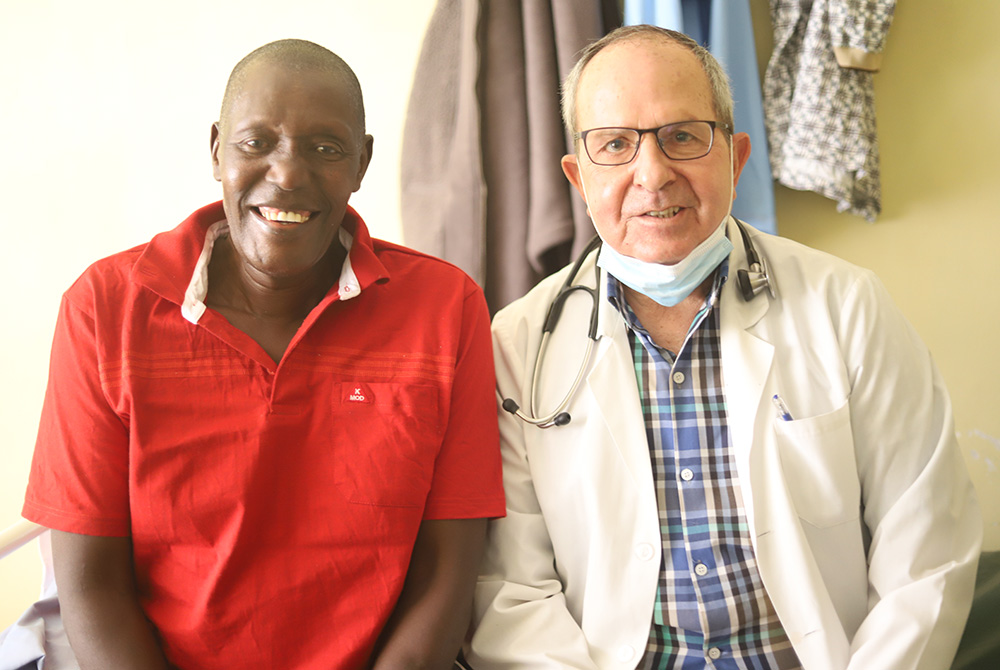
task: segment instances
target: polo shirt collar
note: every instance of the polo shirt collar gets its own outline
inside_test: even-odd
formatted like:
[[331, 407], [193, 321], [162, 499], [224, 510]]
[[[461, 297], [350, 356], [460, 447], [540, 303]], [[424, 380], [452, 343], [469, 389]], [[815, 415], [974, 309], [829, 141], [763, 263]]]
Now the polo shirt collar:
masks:
[[[220, 201], [199, 210], [174, 230], [155, 236], [144, 250], [133, 272], [133, 280], [148, 287], [167, 299], [179, 304], [182, 316], [191, 323], [197, 323], [206, 311], [205, 299], [208, 292], [208, 268], [215, 242], [230, 230]], [[363, 220], [353, 208], [348, 207], [341, 227], [338, 232], [339, 243], [348, 251], [337, 285], [331, 288], [328, 298], [333, 295], [342, 302], [355, 298], [371, 285], [388, 281], [389, 273], [376, 255], [371, 237]], [[186, 267], [193, 268], [188, 273], [182, 270]], [[181, 284], [181, 278], [186, 278], [186, 285]], [[203, 229], [203, 238], [199, 233]]]

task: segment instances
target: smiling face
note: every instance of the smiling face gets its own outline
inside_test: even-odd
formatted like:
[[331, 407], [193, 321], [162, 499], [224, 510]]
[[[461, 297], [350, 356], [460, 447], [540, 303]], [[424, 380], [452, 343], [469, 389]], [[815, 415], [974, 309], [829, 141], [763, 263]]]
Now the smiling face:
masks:
[[304, 275], [322, 270], [322, 265], [343, 221], [350, 195], [359, 188], [371, 157], [372, 138], [363, 134], [361, 118], [341, 78], [318, 69], [294, 69], [265, 61], [250, 65], [241, 86], [220, 122], [212, 128], [212, 160], [214, 177], [222, 183], [224, 207], [234, 248], [245, 271], [263, 281]]
[[[602, 166], [592, 163], [583, 149], [562, 159], [565, 174], [583, 196], [601, 237], [618, 252], [644, 261], [671, 264], [683, 259], [718, 227], [729, 210], [738, 177], [749, 155], [749, 138], [743, 133], [733, 136], [731, 157], [725, 131], [718, 127], [711, 153], [701, 158], [684, 161], [669, 160], [659, 149], [652, 134], [643, 134], [637, 157], [624, 166]], [[716, 121], [709, 80], [697, 58], [686, 48], [666, 41], [647, 38], [616, 43], [597, 53], [583, 71], [577, 91], [577, 126], [581, 131], [601, 127], [652, 128], [683, 121], [700, 120]]]

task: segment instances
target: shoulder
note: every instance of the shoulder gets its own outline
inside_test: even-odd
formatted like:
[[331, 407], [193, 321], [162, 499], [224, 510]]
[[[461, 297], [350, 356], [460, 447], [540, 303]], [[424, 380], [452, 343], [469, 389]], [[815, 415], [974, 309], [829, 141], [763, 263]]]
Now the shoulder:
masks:
[[64, 297], [76, 306], [89, 311], [96, 305], [106, 304], [119, 298], [128, 290], [131, 275], [137, 262], [145, 250], [148, 242], [101, 259], [91, 264], [74, 282], [65, 292]]
[[[522, 297], [512, 302], [497, 312], [493, 319], [493, 333], [512, 327], [518, 323], [541, 324], [544, 320], [551, 304], [562, 288], [572, 270], [572, 263], [543, 279]], [[585, 261], [578, 272], [577, 283], [586, 283], [593, 270], [596, 254], [592, 254]]]
[[[112, 300], [138, 288], [140, 284], [147, 285], [160, 294], [179, 302], [190, 279], [190, 273], [205, 245], [205, 235], [211, 225], [224, 218], [221, 201], [200, 208], [174, 228], [155, 235], [150, 241], [101, 259], [90, 265], [64, 295], [71, 301], [84, 300], [89, 296], [105, 300]], [[102, 306], [111, 307], [106, 301]]]
[[460, 268], [447, 261], [402, 245], [375, 238], [372, 238], [372, 249], [378, 259], [386, 269], [396, 285], [405, 284], [415, 291], [441, 290], [452, 291], [457, 289], [466, 294], [473, 293], [482, 293], [481, 289], [469, 275]]
[[781, 297], [811, 301], [821, 298], [835, 304], [863, 287], [882, 286], [874, 272], [836, 256], [789, 239], [755, 231], [750, 231], [752, 242], [765, 263]]
[[754, 245], [767, 266], [769, 276], [775, 284], [778, 300], [760, 324], [763, 329], [786, 328], [787, 332], [795, 335], [800, 343], [802, 338], [823, 341], [822, 333], [832, 333], [841, 346], [856, 339], [863, 343], [877, 331], [879, 335], [909, 333], [912, 329], [884, 285], [875, 272], [825, 252], [814, 249], [788, 239], [761, 234], [753, 236]]
[[755, 248], [764, 256], [766, 261], [770, 263], [778, 262], [792, 265], [799, 264], [807, 268], [814, 268], [819, 272], [832, 270], [849, 273], [863, 272], [864, 269], [830, 253], [819, 250], [788, 238], [761, 232], [751, 228], [746, 227]]

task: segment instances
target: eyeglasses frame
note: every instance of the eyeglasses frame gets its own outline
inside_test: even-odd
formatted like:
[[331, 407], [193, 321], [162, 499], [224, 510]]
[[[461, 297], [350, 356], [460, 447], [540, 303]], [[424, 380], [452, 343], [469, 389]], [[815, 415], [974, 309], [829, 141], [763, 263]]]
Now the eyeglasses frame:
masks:
[[[717, 122], [713, 120], [686, 120], [665, 124], [654, 128], [640, 129], [624, 127], [598, 127], [579, 132], [574, 135], [574, 139], [582, 143], [585, 152], [588, 158], [593, 164], [608, 167], [617, 167], [628, 164], [635, 160], [640, 148], [643, 136], [648, 133], [653, 133], [655, 138], [662, 128], [690, 123], [707, 123], [711, 129], [711, 140], [707, 151], [699, 156], [684, 158], [676, 158], [669, 155], [658, 140], [656, 145], [664, 156], [671, 160], [680, 161], [696, 160], [709, 154], [714, 146], [714, 139], [716, 128], [722, 129], [726, 133], [732, 134], [732, 129], [729, 124]], [[633, 156], [628, 160], [621, 163], [604, 163], [594, 160], [590, 153], [586, 143], [586, 136], [592, 132], [602, 130], [627, 130], [637, 132], [638, 138]]]

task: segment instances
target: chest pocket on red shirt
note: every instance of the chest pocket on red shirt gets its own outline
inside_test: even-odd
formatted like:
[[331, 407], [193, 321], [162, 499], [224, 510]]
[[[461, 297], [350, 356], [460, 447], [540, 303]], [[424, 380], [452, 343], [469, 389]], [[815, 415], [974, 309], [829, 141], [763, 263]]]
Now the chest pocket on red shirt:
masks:
[[440, 414], [437, 387], [429, 386], [368, 382], [342, 382], [340, 394], [333, 399], [335, 446], [338, 456], [334, 465], [334, 481], [342, 495], [351, 503], [401, 507], [422, 507], [432, 484], [435, 461], [441, 445], [444, 421]]

